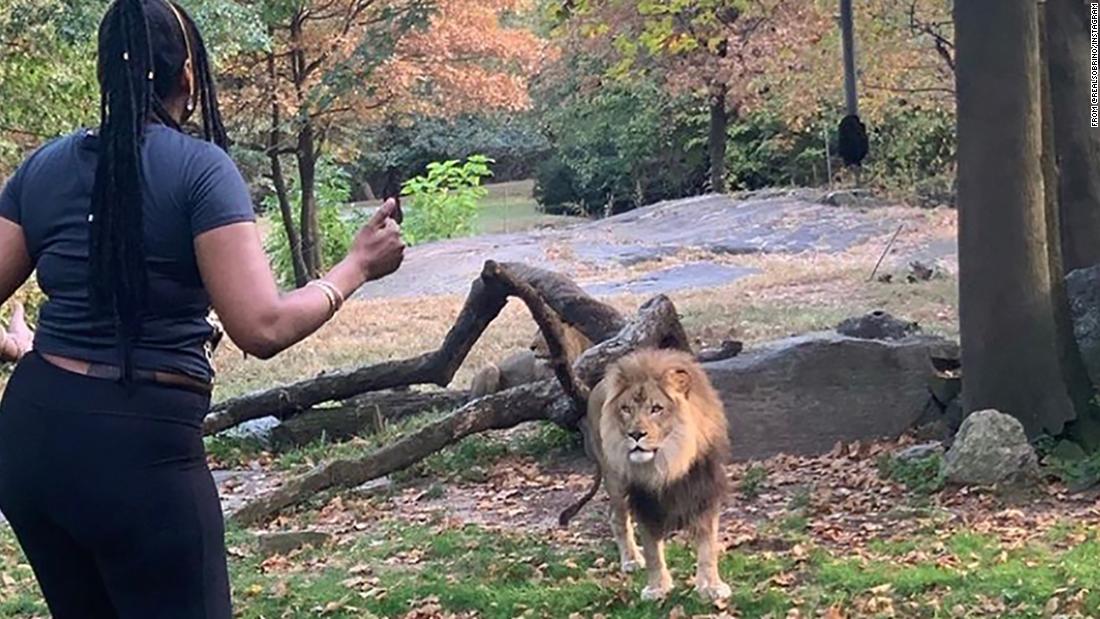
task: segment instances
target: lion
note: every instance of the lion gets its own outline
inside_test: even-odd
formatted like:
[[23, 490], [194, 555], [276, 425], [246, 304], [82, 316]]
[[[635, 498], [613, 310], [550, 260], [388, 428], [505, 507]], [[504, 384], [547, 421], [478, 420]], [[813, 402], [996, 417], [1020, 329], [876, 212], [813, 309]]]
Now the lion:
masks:
[[[713, 601], [728, 599], [732, 591], [719, 575], [718, 517], [728, 484], [723, 465], [729, 456], [729, 441], [723, 405], [702, 367], [688, 353], [668, 350], [638, 350], [610, 366], [604, 379], [591, 392], [583, 425], [586, 449], [598, 465], [595, 482], [588, 494], [560, 515], [563, 526], [596, 493], [602, 476], [610, 498], [610, 524], [620, 555], [620, 567], [625, 573], [647, 568], [647, 583], [640, 596], [645, 600], [664, 599], [674, 586], [664, 558], [664, 540], [676, 530], [686, 530], [695, 543], [697, 554], [695, 589], [703, 597]], [[634, 520], [640, 523], [643, 553], [639, 553], [634, 534]]]
[[[471, 397], [478, 398], [528, 383], [554, 378], [554, 372], [550, 364], [550, 354], [548, 344], [540, 331], [536, 331], [527, 349], [514, 353], [498, 363], [489, 363], [476, 374], [471, 381], [470, 387]], [[573, 360], [593, 344], [577, 328], [564, 324], [564, 337], [562, 344], [567, 358]]]

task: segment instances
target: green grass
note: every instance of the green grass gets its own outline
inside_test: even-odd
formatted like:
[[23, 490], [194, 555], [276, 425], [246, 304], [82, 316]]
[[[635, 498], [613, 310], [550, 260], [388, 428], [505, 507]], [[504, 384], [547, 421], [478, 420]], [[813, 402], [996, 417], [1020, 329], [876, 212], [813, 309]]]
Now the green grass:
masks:
[[[562, 224], [575, 220], [571, 217], [548, 215], [538, 210], [538, 205], [533, 196], [534, 180], [522, 180], [500, 183], [492, 183], [485, 185], [488, 193], [482, 201], [474, 223], [474, 234], [489, 234], [507, 232], [521, 232], [545, 224]], [[379, 206], [381, 201], [368, 201], [354, 204], [354, 208], [373, 208]]]
[[[579, 434], [565, 430], [548, 421], [529, 425], [505, 436], [498, 434], [480, 434], [469, 437], [429, 457], [422, 462], [397, 475], [398, 480], [429, 476], [441, 479], [460, 479], [479, 482], [486, 476], [488, 468], [507, 455], [530, 457], [542, 461], [554, 455], [580, 448], [581, 440]], [[276, 469], [290, 473], [302, 473], [320, 463], [335, 459], [351, 459], [364, 456], [440, 419], [445, 413], [429, 412], [386, 426], [381, 432], [363, 435], [349, 441], [333, 443], [320, 439], [304, 446], [275, 455], [273, 465]], [[224, 436], [207, 437], [206, 444], [208, 455], [220, 465], [228, 467], [241, 466], [263, 453], [263, 447], [255, 439]]]
[[520, 232], [544, 224], [557, 224], [569, 222], [571, 218], [544, 214], [538, 210], [536, 202], [532, 196], [533, 181], [517, 181], [509, 183], [502, 183], [487, 185], [488, 195], [482, 200], [475, 224], [475, 233], [480, 234], [507, 232]]
[[[400, 617], [431, 597], [447, 612], [473, 612], [484, 618], [593, 616], [633, 618], [665, 616], [678, 605], [690, 616], [708, 611], [687, 585], [693, 570], [693, 552], [678, 541], [669, 545], [668, 560], [678, 587], [670, 599], [659, 605], [639, 601], [644, 575], [619, 576], [610, 540], [592, 540], [590, 545], [563, 546], [543, 536], [496, 532], [474, 525], [450, 528], [433, 523], [416, 525], [390, 522], [358, 537], [266, 563], [256, 551], [252, 533], [229, 530], [231, 578], [239, 617]], [[1100, 545], [1094, 533], [1083, 542], [1062, 551], [1037, 541], [1020, 547], [1004, 546], [997, 538], [965, 531], [940, 539], [936, 536], [875, 541], [858, 557], [815, 547], [801, 563], [783, 554], [737, 550], [725, 553], [719, 570], [735, 592], [730, 604], [740, 617], [781, 617], [796, 607], [805, 618], [838, 604], [849, 616], [889, 616], [869, 609], [889, 606], [897, 617], [996, 616], [1026, 618], [1044, 617], [1052, 597], [1059, 597], [1061, 608], [1076, 603], [1075, 617], [1100, 614], [1100, 592], [1089, 591], [1100, 578]], [[6, 528], [0, 531], [0, 617], [24, 618], [45, 613], [30, 572]], [[915, 550], [928, 550], [928, 557], [911, 559]]]

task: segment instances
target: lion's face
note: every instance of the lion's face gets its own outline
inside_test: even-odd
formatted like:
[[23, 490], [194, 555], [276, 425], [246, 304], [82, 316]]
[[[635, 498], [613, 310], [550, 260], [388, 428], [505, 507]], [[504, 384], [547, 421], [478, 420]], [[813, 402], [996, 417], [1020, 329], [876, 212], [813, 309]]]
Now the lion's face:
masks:
[[621, 475], [638, 482], [658, 487], [685, 474], [701, 452], [727, 440], [722, 407], [705, 374], [691, 356], [673, 351], [642, 351], [625, 357], [611, 367], [606, 378], [606, 397], [601, 408], [600, 440], [607, 463]]
[[669, 393], [656, 381], [648, 381], [642, 384], [630, 386], [612, 402], [610, 414], [618, 424], [629, 463], [637, 465], [651, 464], [657, 455], [666, 445], [669, 438], [676, 434], [676, 429], [683, 425], [677, 400], [673, 394]]

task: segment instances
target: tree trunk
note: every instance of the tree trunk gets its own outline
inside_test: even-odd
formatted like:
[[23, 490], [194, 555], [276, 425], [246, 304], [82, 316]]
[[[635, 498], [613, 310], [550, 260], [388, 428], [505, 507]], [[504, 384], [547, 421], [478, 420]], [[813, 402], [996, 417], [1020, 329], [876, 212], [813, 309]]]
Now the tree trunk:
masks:
[[1075, 414], [1061, 370], [1051, 291], [1051, 279], [1040, 155], [1042, 146], [1037, 4], [1032, 0], [970, 0], [954, 4], [957, 46], [960, 303], [960, 326], [964, 373], [963, 392], [967, 411], [994, 408], [1017, 417], [1032, 437], [1044, 431], [1058, 435]]
[[728, 87], [725, 83], [720, 83], [714, 86], [710, 99], [710, 114], [708, 143], [710, 170], [710, 179], [711, 191], [715, 193], [726, 193], [726, 160], [729, 114], [727, 109]]
[[271, 129], [269, 133], [268, 154], [273, 182], [289, 247], [296, 286], [303, 287], [308, 279], [302, 252], [301, 240], [295, 225], [287, 186], [280, 156], [283, 135], [281, 125], [282, 121], [280, 109], [274, 87], [277, 78], [274, 54], [267, 55], [267, 65], [271, 88], [269, 95], [271, 103]]
[[308, 96], [305, 85], [308, 73], [303, 36], [303, 13], [300, 9], [291, 20], [289, 29], [292, 46], [290, 56], [291, 74], [298, 103], [304, 110], [302, 124], [298, 129], [297, 143], [295, 151], [298, 165], [300, 200], [300, 214], [299, 229], [301, 237], [302, 255], [305, 264], [307, 280], [320, 276], [321, 268], [320, 236], [316, 210], [315, 192], [317, 153], [313, 123], [308, 113]]
[[309, 280], [309, 271], [307, 267], [302, 249], [302, 240], [297, 230], [280, 157], [274, 154], [269, 157], [272, 175], [284, 230], [287, 237], [296, 287], [303, 287]]
[[[1065, 41], [1054, 41], [1051, 26], [1054, 10], [1065, 10], [1048, 2], [1042, 5], [1039, 15], [1040, 57], [1043, 147], [1041, 160], [1043, 168], [1046, 223], [1052, 298], [1058, 350], [1062, 373], [1078, 419], [1066, 425], [1066, 433], [1084, 444], [1089, 443], [1088, 438], [1100, 435], [1100, 421], [1091, 405], [1093, 387], [1074, 335], [1064, 275], [1068, 271], [1065, 267], [1065, 249], [1062, 242], [1072, 242], [1063, 235], [1067, 230], [1061, 221], [1066, 209], [1065, 192], [1060, 190], [1062, 172], [1056, 160], [1060, 145], [1056, 129], [1056, 113], [1059, 108], [1058, 95], [1054, 90], [1052, 81], [1054, 66], [1051, 55], [1056, 46], [1064, 45]], [[1100, 214], [1100, 205], [1093, 205], [1093, 210]], [[1100, 446], [1087, 444], [1088, 449]]]
[[1089, 3], [1078, 0], [1046, 0], [1046, 31], [1049, 44], [1049, 65], [1052, 95], [1054, 140], [1056, 145], [1056, 164], [1060, 172], [1057, 190], [1061, 209], [1061, 234], [1065, 272], [1100, 263], [1100, 146], [1100, 128], [1091, 127], [1090, 104], [1090, 24]]
[[300, 205], [300, 227], [302, 238], [302, 253], [306, 264], [308, 279], [320, 277], [323, 267], [321, 256], [321, 239], [319, 226], [315, 191], [316, 183], [316, 167], [318, 154], [316, 149], [313, 125], [307, 120], [299, 132], [297, 153], [301, 204]]

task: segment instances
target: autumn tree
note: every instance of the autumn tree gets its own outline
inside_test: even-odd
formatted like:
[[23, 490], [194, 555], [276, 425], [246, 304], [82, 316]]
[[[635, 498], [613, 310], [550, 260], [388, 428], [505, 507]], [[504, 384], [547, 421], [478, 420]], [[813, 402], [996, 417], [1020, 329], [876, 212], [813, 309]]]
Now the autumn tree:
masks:
[[820, 24], [812, 3], [789, 0], [675, 0], [671, 1], [589, 0], [577, 2], [570, 1], [555, 7], [559, 36], [571, 45], [583, 46], [587, 52], [601, 54], [611, 59], [609, 77], [616, 78], [643, 73], [658, 74], [671, 94], [691, 93], [706, 102], [709, 117], [707, 138], [711, 191], [722, 192], [726, 189], [725, 159], [730, 117], [763, 94], [762, 79], [769, 72], [798, 70], [799, 57], [793, 50], [816, 38]]
[[94, 56], [94, 35], [100, 7], [98, 2], [81, 2], [65, 3], [58, 0], [11, 0], [0, 13], [0, 102], [0, 180], [17, 163], [28, 148], [94, 120], [96, 115], [95, 98], [97, 90], [93, 61], [88, 60], [89, 53]]
[[[299, 285], [318, 275], [322, 267], [316, 195], [318, 161], [323, 154], [354, 145], [357, 131], [408, 114], [451, 115], [481, 109], [521, 109], [527, 105], [525, 78], [540, 60], [541, 44], [531, 32], [505, 24], [506, 15], [521, 8], [517, 0], [323, 0], [303, 1], [265, 0], [261, 12], [271, 43], [263, 52], [241, 54], [229, 69], [234, 115], [239, 121], [238, 133], [253, 136], [247, 145], [265, 156], [291, 250], [295, 279]], [[294, 213], [287, 168], [288, 157], [296, 171], [298, 213]]]

